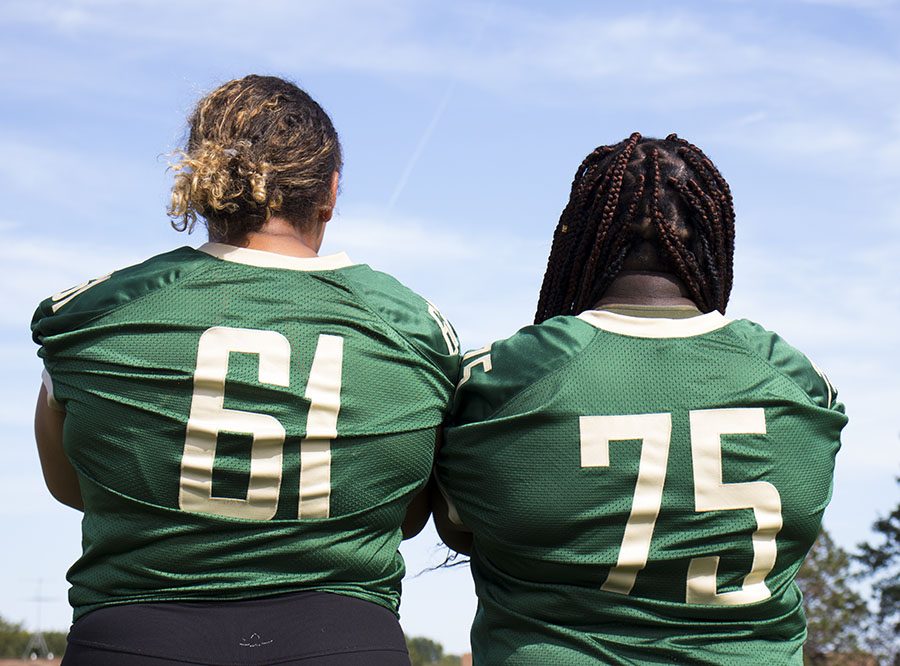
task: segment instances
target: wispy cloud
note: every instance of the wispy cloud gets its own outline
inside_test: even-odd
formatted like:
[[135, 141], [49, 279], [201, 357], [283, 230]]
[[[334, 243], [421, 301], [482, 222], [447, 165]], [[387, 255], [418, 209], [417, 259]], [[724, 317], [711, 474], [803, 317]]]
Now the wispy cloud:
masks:
[[[748, 149], [763, 145], [772, 155], [816, 157], [843, 153], [858, 163], [871, 154], [894, 173], [900, 173], [900, 64], [895, 54], [842, 34], [805, 29], [803, 22], [781, 20], [788, 3], [768, 4], [766, 12], [755, 11], [753, 3], [729, 3], [742, 11], [703, 10], [659, 5], [654, 10], [608, 5], [599, 10], [528, 8], [505, 4], [490, 12], [484, 3], [370, 3], [360, 0], [225, 3], [203, 0], [176, 7], [143, 0], [121, 3], [104, 0], [78, 0], [63, 4], [45, 0], [4, 2], [0, 18], [7, 31], [26, 25], [45, 39], [0, 46], [0, 59], [6, 63], [0, 78], [20, 77], [26, 57], [31, 78], [52, 80], [62, 87], [90, 86], [103, 77], [65, 70], [66, 58], [47, 58], [47, 48], [65, 49], [89, 41], [115, 49], [116, 59], [99, 50], [79, 66], [115, 71], [119, 96], [133, 84], [130, 69], [151, 58], [183, 62], [185, 45], [228, 62], [264, 62], [282, 72], [343, 71], [461, 82], [487, 95], [516, 97], [552, 107], [576, 95], [586, 107], [599, 105], [605, 111], [627, 111], [639, 117], [649, 109], [689, 121], [695, 115], [697, 130]], [[804, 0], [810, 12], [820, 3], [864, 10], [880, 10], [898, 4], [887, 0]], [[5, 175], [20, 180], [39, 176], [25, 169]], [[472, 37], [482, 29], [486, 37], [477, 49], [472, 47]], [[147, 96], [148, 91], [137, 86], [130, 94]], [[826, 161], [812, 168], [829, 168]]]
[[344, 210], [340, 209], [336, 219], [329, 223], [323, 248], [343, 248], [354, 255], [362, 255], [366, 262], [374, 265], [395, 266], [399, 263], [419, 268], [428, 266], [438, 261], [458, 262], [480, 251], [477, 245], [473, 247], [463, 234], [439, 224], [435, 224], [423, 219], [413, 219], [396, 216], [388, 218], [376, 210], [366, 211]]
[[830, 248], [821, 251], [814, 240], [805, 247], [785, 247], [778, 249], [746, 245], [738, 248], [736, 283], [733, 308], [747, 316], [770, 324], [789, 339], [803, 340], [803, 346], [830, 350], [836, 359], [841, 357], [861, 359], [868, 357], [892, 359], [894, 342], [884, 331], [900, 329], [900, 286], [897, 282], [894, 258], [900, 250], [900, 237], [894, 237], [847, 249], [843, 256], [836, 257]]
[[[502, 230], [487, 224], [477, 234], [429, 220], [387, 215], [377, 208], [342, 210], [329, 224], [322, 253], [345, 251], [355, 260], [391, 274], [440, 305], [447, 316], [458, 321], [468, 343], [475, 347], [488, 338], [509, 334], [529, 320], [550, 240], [510, 237]], [[0, 246], [0, 260], [7, 269], [6, 285], [9, 289], [6, 305], [0, 312], [0, 330], [21, 331], [40, 301], [52, 294], [89, 279], [145, 259], [151, 247], [139, 247], [125, 239], [110, 238], [106, 243], [72, 241], [32, 232], [26, 226], [8, 221], [0, 221], [0, 231], [5, 231], [6, 239]], [[473, 309], [486, 316], [473, 315]]]
[[549, 248], [549, 238], [525, 238], [508, 235], [503, 229], [484, 224], [479, 232], [465, 231], [429, 220], [404, 218], [396, 215], [387, 217], [377, 209], [345, 211], [329, 225], [323, 251], [347, 250], [352, 259], [390, 273], [437, 304], [456, 327], [464, 346], [473, 348], [499, 337], [505, 337], [531, 321], [541, 277]]
[[899, 3], [895, 0], [800, 0], [803, 4], [829, 6], [857, 10], [869, 10], [876, 9], [897, 8]]
[[[592, 85], [611, 81], [632, 84], [657, 84], [652, 94], [675, 98], [685, 84], [719, 81], [712, 91], [693, 84], [689, 89], [691, 99], [763, 99], [758, 86], [759, 75], [790, 77], [782, 82], [785, 90], [803, 80], [821, 93], [898, 81], [896, 62], [872, 49], [806, 33], [795, 24], [783, 27], [776, 12], [767, 17], [749, 12], [739, 14], [660, 7], [650, 10], [611, 8], [588, 12], [574, 8], [564, 11], [502, 5], [492, 12], [485, 3], [465, 2], [452, 5], [406, 1], [375, 5], [359, 0], [266, 3], [198, 1], [177, 9], [142, 0], [122, 4], [98, 0], [79, 0], [62, 5], [48, 0], [8, 2], [0, 13], [0, 23], [30, 25], [38, 29], [86, 38], [101, 37], [130, 46], [122, 55], [125, 60], [133, 60], [167, 47], [180, 54], [187, 42], [193, 50], [206, 49], [266, 54], [274, 66], [355, 70], [449, 77], [502, 90], [522, 86], [534, 89], [536, 81]], [[812, 2], [868, 7], [887, 6], [890, 2], [875, 0], [806, 0]], [[484, 25], [486, 42], [475, 51], [471, 39]], [[608, 103], [627, 103], [627, 97], [608, 97]], [[435, 14], [440, 16], [441, 26], [434, 26]]]
[[0, 190], [15, 194], [20, 203], [28, 205], [37, 217], [50, 205], [66, 208], [73, 204], [81, 205], [86, 198], [99, 207], [120, 205], [122, 201], [139, 200], [137, 194], [148, 196], [148, 188], [158, 184], [165, 176], [165, 168], [161, 160], [157, 162], [152, 154], [139, 161], [126, 161], [118, 156], [114, 158], [97, 150], [51, 145], [34, 136], [13, 136], [8, 130], [0, 133], [0, 182]]
[[0, 311], [0, 333], [5, 329], [9, 335], [19, 331], [22, 337], [15, 336], [24, 344], [27, 337], [27, 325], [38, 303], [52, 294], [91, 278], [136, 262], [144, 258], [132, 244], [110, 242], [105, 244], [64, 240], [45, 235], [27, 233], [21, 225], [7, 230], [5, 239], [0, 245], [0, 260], [5, 270], [4, 285], [5, 295], [4, 306]]
[[837, 257], [834, 251], [818, 251], [814, 241], [803, 247], [739, 246], [735, 296], [728, 311], [735, 316], [745, 316], [777, 331], [789, 342], [798, 346], [829, 374], [852, 418], [843, 438], [845, 449], [838, 462], [838, 488], [829, 514], [832, 524], [841, 521], [841, 531], [862, 537], [867, 526], [858, 524], [859, 496], [848, 490], [861, 483], [880, 484], [890, 493], [891, 476], [883, 471], [900, 472], [900, 452], [895, 444], [900, 427], [894, 406], [900, 398], [900, 356], [896, 354], [897, 332], [900, 328], [900, 286], [897, 281], [896, 258], [900, 252], [900, 235], [895, 234], [848, 247]]

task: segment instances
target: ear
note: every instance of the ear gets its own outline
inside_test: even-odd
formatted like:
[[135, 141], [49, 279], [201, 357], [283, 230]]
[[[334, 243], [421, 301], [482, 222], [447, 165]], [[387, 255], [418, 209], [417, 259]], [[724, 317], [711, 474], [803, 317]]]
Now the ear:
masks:
[[338, 171], [333, 171], [328, 198], [324, 204], [319, 209], [318, 220], [321, 224], [327, 222], [332, 218], [336, 202], [339, 186], [340, 175]]

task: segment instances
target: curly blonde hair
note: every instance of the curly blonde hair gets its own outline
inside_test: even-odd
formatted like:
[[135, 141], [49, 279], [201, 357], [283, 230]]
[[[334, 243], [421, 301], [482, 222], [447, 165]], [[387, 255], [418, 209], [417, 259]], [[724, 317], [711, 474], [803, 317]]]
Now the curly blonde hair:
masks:
[[338, 136], [328, 115], [307, 93], [292, 83], [276, 77], [251, 75], [224, 83], [201, 100], [189, 119], [190, 132], [186, 148], [176, 153], [178, 159], [171, 167], [175, 174], [169, 213], [175, 230], [192, 232], [199, 216], [206, 223], [211, 240], [230, 241], [243, 239], [249, 233], [257, 230], [275, 213], [301, 229], [315, 222], [315, 211], [329, 201], [333, 173], [340, 171], [342, 164], [341, 148]]

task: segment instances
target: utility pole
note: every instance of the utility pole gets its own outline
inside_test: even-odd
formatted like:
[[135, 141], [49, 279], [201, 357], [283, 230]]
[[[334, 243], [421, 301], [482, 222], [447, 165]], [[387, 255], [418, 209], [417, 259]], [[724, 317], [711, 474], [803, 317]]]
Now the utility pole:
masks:
[[54, 657], [47, 644], [42, 628], [42, 603], [45, 601], [51, 601], [52, 598], [42, 596], [42, 580], [40, 577], [37, 581], [37, 591], [36, 595], [28, 600], [37, 604], [35, 631], [32, 632], [22, 656], [23, 659], [35, 661], [39, 658], [48, 660]]

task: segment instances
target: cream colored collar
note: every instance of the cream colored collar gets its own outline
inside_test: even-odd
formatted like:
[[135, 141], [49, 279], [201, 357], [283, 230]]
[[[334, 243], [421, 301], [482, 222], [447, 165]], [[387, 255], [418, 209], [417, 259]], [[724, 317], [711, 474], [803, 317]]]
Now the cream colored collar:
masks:
[[716, 311], [693, 317], [677, 319], [665, 318], [655, 318], [628, 316], [601, 310], [589, 310], [579, 314], [578, 318], [599, 329], [627, 336], [645, 338], [684, 338], [705, 334], [724, 327], [732, 321]]
[[306, 271], [321, 271], [339, 269], [354, 265], [345, 252], [324, 256], [304, 258], [285, 255], [272, 252], [239, 247], [220, 243], [209, 242], [196, 249], [200, 251], [223, 260], [259, 267]]

